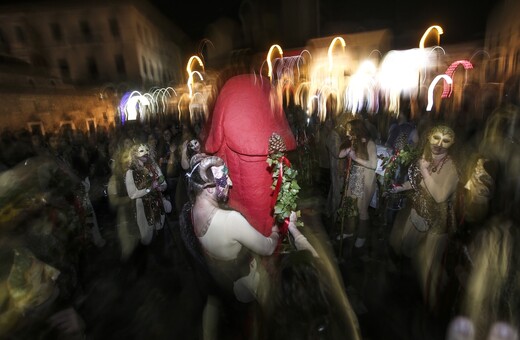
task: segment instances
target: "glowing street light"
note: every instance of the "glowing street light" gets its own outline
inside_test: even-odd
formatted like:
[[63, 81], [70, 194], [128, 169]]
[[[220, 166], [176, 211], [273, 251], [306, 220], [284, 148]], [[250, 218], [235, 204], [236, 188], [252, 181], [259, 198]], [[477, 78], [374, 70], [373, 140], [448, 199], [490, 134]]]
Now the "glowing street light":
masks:
[[431, 26], [426, 30], [421, 39], [419, 44], [419, 48], [424, 49], [424, 44], [426, 39], [430, 32], [434, 29], [437, 31], [438, 35], [438, 44], [437, 42], [438, 46], [440, 42], [440, 35], [444, 34], [443, 33], [443, 28], [437, 25], [432, 25], [434, 26]]

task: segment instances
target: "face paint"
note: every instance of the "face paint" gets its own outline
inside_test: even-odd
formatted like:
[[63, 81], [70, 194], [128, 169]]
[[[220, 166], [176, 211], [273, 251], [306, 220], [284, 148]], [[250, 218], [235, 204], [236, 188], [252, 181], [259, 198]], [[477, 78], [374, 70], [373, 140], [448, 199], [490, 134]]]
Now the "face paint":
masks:
[[216, 188], [217, 199], [220, 201], [226, 201], [228, 197], [229, 187], [232, 186], [232, 182], [228, 175], [228, 169], [224, 164], [223, 166], [213, 167], [211, 169], [215, 178]]
[[200, 144], [198, 140], [194, 139], [188, 143], [188, 147], [191, 151], [196, 152], [200, 152]]

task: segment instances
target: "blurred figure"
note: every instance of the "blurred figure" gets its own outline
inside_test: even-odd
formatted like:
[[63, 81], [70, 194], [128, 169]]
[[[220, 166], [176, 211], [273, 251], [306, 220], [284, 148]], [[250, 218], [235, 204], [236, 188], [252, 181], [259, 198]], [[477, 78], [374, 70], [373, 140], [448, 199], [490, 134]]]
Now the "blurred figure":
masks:
[[126, 172], [131, 162], [131, 154], [133, 145], [133, 141], [124, 135], [119, 138], [119, 144], [113, 149], [111, 157], [111, 175], [109, 180], [107, 189], [110, 207], [116, 213], [116, 224], [117, 234], [121, 251], [121, 260], [125, 263], [140, 242], [140, 233], [135, 221], [133, 214], [133, 203], [127, 192], [125, 181]]
[[468, 316], [473, 323], [477, 334], [487, 334], [495, 321], [507, 322], [518, 329], [520, 310], [520, 287], [518, 283], [520, 258], [519, 251], [520, 234], [518, 230], [520, 223], [520, 183], [518, 175], [520, 167], [520, 148], [517, 142], [520, 138], [520, 110], [517, 105], [505, 104], [496, 109], [487, 121], [478, 153], [469, 165], [465, 186], [464, 217], [464, 232], [461, 237], [461, 260], [458, 264], [457, 270], [460, 286], [461, 313]]
[[327, 215], [331, 220], [331, 224], [326, 226], [330, 229], [327, 231], [331, 234], [337, 221], [338, 215], [337, 213], [341, 203], [341, 195], [345, 181], [346, 160], [339, 157], [344, 134], [344, 127], [336, 124], [335, 120], [332, 116], [330, 119], [334, 127], [329, 134], [326, 141], [326, 145], [330, 162], [330, 172], [331, 184], [328, 192], [327, 205]]
[[83, 226], [80, 216], [81, 210], [76, 199], [76, 189], [80, 183], [79, 178], [70, 169], [48, 157], [35, 157], [0, 174], [0, 201], [6, 204], [0, 204], [0, 303], [3, 307], [0, 311], [0, 337], [4, 339], [40, 339], [79, 338], [84, 337], [85, 328], [76, 308], [82, 307], [83, 283], [80, 279], [79, 257], [87, 245], [83, 236]]
[[247, 339], [249, 331], [244, 329], [248, 315], [249, 303], [256, 299], [258, 284], [260, 280], [259, 268], [255, 255], [271, 255], [276, 248], [279, 238], [278, 226], [274, 225], [270, 236], [266, 237], [253, 228], [238, 211], [224, 209], [223, 205], [227, 201], [229, 188], [232, 184], [225, 164], [220, 157], [198, 154], [191, 158], [190, 172], [188, 173], [191, 202], [186, 204], [181, 217], [181, 234], [186, 245], [202, 270], [209, 272], [210, 287], [207, 304], [203, 314], [203, 324], [204, 338], [219, 338], [219, 324], [225, 319], [233, 321], [227, 327], [240, 334], [239, 338]]
[[388, 136], [386, 141], [385, 146], [392, 148], [395, 152], [403, 149], [406, 144], [413, 147], [416, 146], [419, 141], [419, 137], [415, 125], [411, 122], [410, 122], [408, 117], [409, 113], [405, 112], [401, 112], [397, 118], [397, 122], [390, 125], [388, 132]]
[[319, 171], [317, 181], [322, 195], [326, 197], [331, 184], [330, 161], [327, 148], [326, 142], [329, 135], [332, 131], [333, 127], [333, 121], [329, 116], [325, 121], [319, 128], [317, 153], [318, 159], [318, 163]]
[[[370, 225], [368, 209], [376, 188], [376, 176], [375, 172], [377, 164], [377, 158], [376, 145], [374, 141], [371, 137], [362, 120], [355, 119], [347, 123], [347, 136], [351, 142], [351, 146], [339, 152], [339, 158], [349, 157], [352, 161], [348, 181], [345, 185], [346, 197], [350, 197], [357, 204], [358, 218], [357, 235], [355, 243], [355, 248], [360, 248], [364, 246]], [[348, 226], [347, 231], [347, 237], [352, 237], [356, 231], [356, 226]]]
[[178, 147], [178, 142], [174, 135], [174, 128], [165, 128], [160, 139], [158, 140], [157, 149], [158, 164], [162, 173], [165, 177], [167, 185], [165, 195], [170, 202], [174, 202], [177, 183], [180, 173], [180, 157]]
[[150, 155], [157, 164], [161, 163], [160, 162], [158, 155], [158, 140], [153, 133], [150, 133], [147, 138], [147, 145], [149, 146], [150, 150]]
[[306, 249], [292, 252], [284, 256], [277, 269], [271, 284], [269, 299], [265, 313], [265, 330], [261, 330], [265, 335], [265, 339], [302, 339], [360, 339], [357, 321], [347, 302], [339, 297], [333, 289], [331, 284], [332, 280], [320, 259], [310, 251]]
[[[184, 240], [193, 255], [202, 266], [208, 270], [216, 285], [216, 289], [210, 295], [206, 312], [206, 320], [211, 320], [217, 317], [208, 315], [215, 302], [215, 295], [223, 304], [225, 309], [231, 308], [236, 313], [249, 306], [243, 305], [258, 299], [259, 282], [269, 282], [269, 277], [263, 277], [266, 273], [259, 256], [272, 255], [278, 245], [279, 237], [278, 227], [273, 224], [271, 236], [266, 237], [253, 228], [243, 216], [237, 211], [226, 209], [225, 205], [232, 182], [228, 174], [226, 165], [221, 158], [198, 153], [191, 160], [191, 169], [188, 174], [190, 190], [193, 201], [185, 206], [181, 220], [181, 225]], [[288, 229], [295, 241], [297, 249], [307, 249], [311, 254], [318, 255], [312, 246], [296, 227], [296, 213], [292, 212], [289, 219]], [[239, 319], [244, 317], [239, 315], [233, 316]]]
[[189, 178], [185, 175], [189, 172], [190, 166], [190, 161], [193, 156], [197, 154], [202, 153], [202, 145], [198, 139], [185, 139], [181, 147], [181, 162], [180, 162], [182, 170], [178, 180], [177, 188], [175, 196], [175, 204], [178, 211], [182, 211], [182, 207], [189, 201], [188, 190], [188, 186]]
[[42, 135], [38, 134], [33, 134], [31, 137], [32, 153], [36, 156], [44, 156], [47, 152], [48, 154], [48, 149], [45, 143], [44, 138]]
[[131, 270], [136, 269], [136, 275], [143, 274], [151, 260], [155, 261], [154, 265], [168, 265], [171, 261], [169, 254], [170, 249], [167, 249], [167, 243], [169, 235], [164, 235], [169, 230], [165, 228], [166, 214], [171, 212], [172, 208], [171, 202], [164, 197], [162, 193], [167, 187], [166, 181], [159, 167], [150, 156], [147, 144], [135, 144], [131, 150], [131, 161], [129, 167], [126, 172], [125, 179], [126, 192], [132, 201], [133, 222], [129, 228], [133, 228], [132, 224], [137, 224], [140, 237], [140, 244], [137, 245], [127, 266]]
[[455, 194], [459, 179], [456, 166], [449, 152], [455, 142], [455, 135], [452, 129], [444, 125], [437, 125], [429, 130], [423, 153], [420, 159], [411, 165], [409, 169], [409, 180], [402, 185], [394, 188], [393, 192], [411, 190], [410, 206], [400, 211], [397, 216], [390, 237], [390, 243], [396, 253], [411, 258], [418, 275], [424, 299], [427, 305], [433, 310], [438, 310], [441, 304], [442, 292], [447, 285], [446, 254], [449, 239], [456, 229], [454, 202]]
[[190, 180], [190, 190], [194, 200], [192, 208], [193, 227], [205, 255], [211, 273], [222, 289], [230, 295], [235, 295], [238, 300], [244, 302], [250, 302], [254, 300], [256, 295], [256, 289], [259, 279], [253, 254], [266, 255], [271, 255], [277, 246], [279, 237], [278, 227], [274, 225], [270, 236], [266, 237], [255, 230], [241, 214], [236, 211], [223, 209], [222, 204], [228, 200], [228, 191], [232, 184], [225, 164], [221, 158], [200, 154], [191, 160], [191, 169], [188, 175]]

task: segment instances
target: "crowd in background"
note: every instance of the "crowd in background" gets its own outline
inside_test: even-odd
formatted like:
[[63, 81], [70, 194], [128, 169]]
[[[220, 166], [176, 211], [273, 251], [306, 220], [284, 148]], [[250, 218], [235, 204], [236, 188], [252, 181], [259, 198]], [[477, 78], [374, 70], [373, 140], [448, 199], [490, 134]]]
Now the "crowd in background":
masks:
[[[446, 327], [454, 316], [465, 315], [464, 331], [474, 332], [479, 339], [499, 320], [518, 326], [520, 287], [518, 271], [518, 235], [520, 198], [519, 166], [520, 109], [512, 103], [505, 103], [489, 114], [485, 125], [470, 128], [455, 121], [444, 121], [443, 117], [429, 115], [415, 116], [405, 108], [398, 116], [360, 114], [331, 116], [323, 122], [305, 119], [302, 111], [292, 108], [286, 112], [298, 146], [289, 156], [294, 168], [299, 170], [301, 186], [322, 198], [322, 221], [332, 247], [337, 250], [342, 262], [370, 255], [371, 239], [379, 236], [383, 227], [388, 251], [388, 267], [417, 274], [417, 282], [432, 318], [439, 318]], [[190, 257], [183, 248], [176, 223], [188, 196], [185, 181], [187, 169], [182, 163], [187, 142], [201, 137], [187, 124], [171, 122], [128, 122], [122, 126], [90, 132], [67, 129], [42, 135], [32, 135], [27, 131], [2, 131], [0, 143], [2, 252], [0, 279], [7, 289], [3, 292], [0, 319], [0, 335], [23, 338], [43, 332], [49, 337], [84, 331], [99, 321], [95, 311], [102, 299], [97, 299], [94, 306], [84, 302], [92, 291], [98, 288], [96, 255], [110, 246], [126, 279], [140, 277], [149, 265], [174, 266]], [[138, 145], [147, 145], [146, 153], [165, 179], [161, 195], [172, 205], [163, 228], [156, 233], [150, 247], [130, 246], [124, 242], [119, 229], [136, 218], [124, 179]], [[444, 204], [449, 211], [436, 212], [432, 219], [450, 219], [449, 226], [422, 228], [412, 222], [414, 211], [421, 217], [420, 208], [412, 206], [414, 194], [422, 190], [434, 197], [437, 184], [428, 184], [428, 178], [448, 174], [452, 177], [445, 196], [434, 201]], [[450, 152], [421, 162], [437, 131], [441, 131], [442, 147]], [[397, 159], [401, 161], [389, 181], [381, 170]], [[407, 228], [417, 235], [402, 236], [407, 221], [412, 221]], [[416, 165], [415, 174], [422, 177], [414, 184], [410, 168]], [[410, 160], [398, 158], [408, 152]], [[443, 130], [434, 130], [439, 126], [449, 127]], [[377, 218], [382, 227], [374, 227]], [[420, 189], [421, 179], [427, 184]]]

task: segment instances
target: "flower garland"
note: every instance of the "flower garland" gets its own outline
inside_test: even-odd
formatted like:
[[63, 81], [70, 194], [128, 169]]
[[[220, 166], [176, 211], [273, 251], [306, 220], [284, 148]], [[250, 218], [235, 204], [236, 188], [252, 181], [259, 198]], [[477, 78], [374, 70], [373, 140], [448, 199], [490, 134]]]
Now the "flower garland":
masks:
[[[273, 181], [271, 188], [273, 192], [272, 200], [271, 204], [273, 216], [276, 223], [278, 223], [282, 235], [286, 235], [288, 226], [289, 218], [292, 211], [296, 212], [298, 217], [301, 215], [300, 211], [296, 211], [300, 187], [297, 180], [298, 171], [291, 168], [291, 164], [285, 155], [286, 148], [282, 138], [278, 134], [273, 133], [269, 140], [269, 152], [266, 161], [271, 169]], [[297, 221], [296, 224], [298, 227], [303, 226], [303, 221]]]
[[419, 157], [420, 153], [418, 149], [410, 146], [406, 145], [401, 149], [396, 151], [393, 155], [383, 158], [382, 169], [384, 169], [383, 184], [383, 192], [388, 192], [396, 183], [396, 177], [398, 173], [399, 169], [406, 169]]

